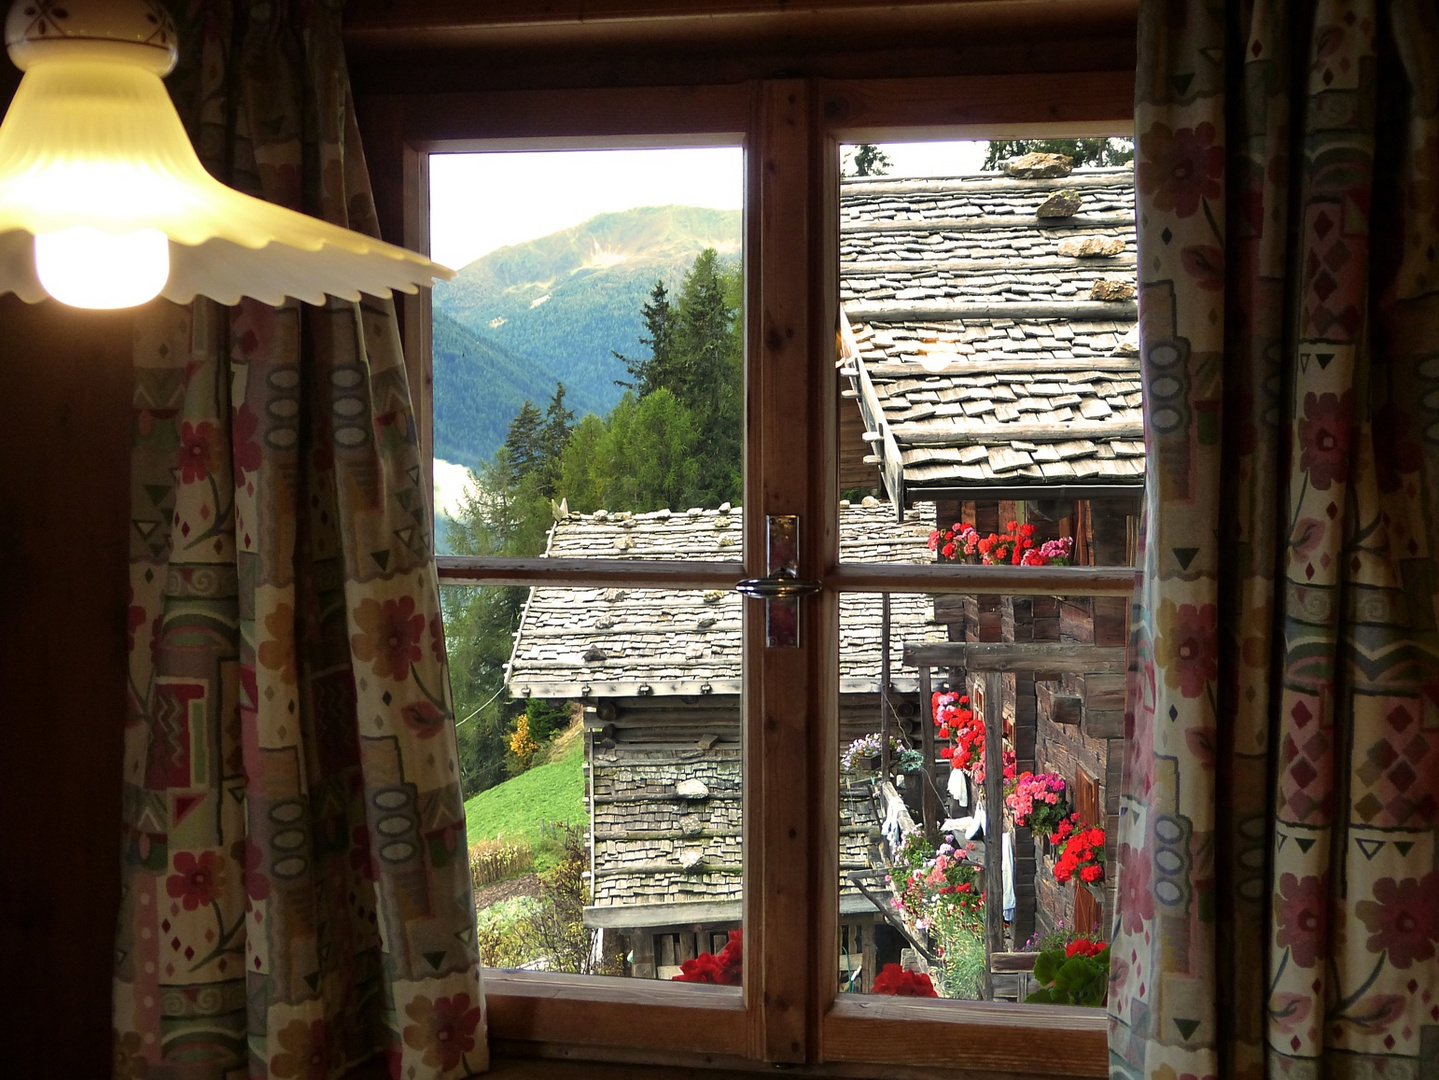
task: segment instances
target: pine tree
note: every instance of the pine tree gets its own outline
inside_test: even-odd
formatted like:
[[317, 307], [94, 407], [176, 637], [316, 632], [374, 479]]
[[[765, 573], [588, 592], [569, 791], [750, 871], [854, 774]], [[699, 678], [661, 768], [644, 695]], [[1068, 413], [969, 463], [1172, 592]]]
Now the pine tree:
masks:
[[516, 481], [522, 480], [532, 472], [542, 459], [541, 433], [542, 429], [542, 415], [531, 401], [525, 400], [520, 411], [510, 423], [504, 446], [512, 476]]
[[887, 174], [892, 165], [891, 159], [875, 144], [858, 144], [855, 148], [850, 163], [854, 171], [846, 174], [858, 177], [878, 176]]
[[539, 493], [547, 500], [555, 496], [560, 473], [560, 459], [571, 432], [575, 412], [564, 407], [565, 389], [563, 382], [557, 382], [555, 393], [546, 409], [543, 426], [539, 433], [539, 446], [537, 454], [536, 472], [539, 478]]
[[624, 362], [633, 381], [616, 380], [616, 384], [635, 391], [639, 396], [644, 396], [663, 386], [669, 385], [673, 377], [675, 324], [675, 314], [663, 280], [657, 280], [651, 292], [649, 301], [642, 306], [647, 335], [640, 338], [640, 343], [649, 346], [651, 356], [647, 359], [632, 359], [612, 349], [612, 355]]

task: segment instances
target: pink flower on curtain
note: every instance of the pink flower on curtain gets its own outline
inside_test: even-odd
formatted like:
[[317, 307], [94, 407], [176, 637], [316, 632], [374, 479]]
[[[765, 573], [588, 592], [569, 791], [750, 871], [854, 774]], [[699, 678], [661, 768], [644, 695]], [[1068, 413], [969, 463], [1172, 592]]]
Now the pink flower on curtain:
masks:
[[426, 619], [416, 612], [414, 598], [405, 595], [397, 600], [389, 600], [382, 603], [366, 598], [357, 609], [355, 618], [362, 631], [351, 636], [352, 649], [359, 660], [370, 662], [375, 675], [401, 681], [408, 679], [411, 665], [421, 660], [420, 643], [426, 629]]
[[329, 1051], [326, 1025], [323, 1020], [307, 1021], [296, 1019], [278, 1032], [277, 1041], [282, 1049], [270, 1059], [270, 1071], [282, 1080], [327, 1080], [329, 1073]]
[[237, 488], [245, 485], [244, 473], [259, 471], [262, 459], [261, 447], [255, 437], [258, 431], [258, 420], [247, 403], [242, 403], [234, 414], [232, 422], [232, 466], [234, 483]]
[[266, 668], [278, 672], [283, 682], [292, 686], [297, 681], [296, 652], [294, 629], [295, 610], [288, 604], [280, 603], [264, 618], [265, 628], [270, 636], [260, 644], [257, 653], [258, 660]]
[[133, 651], [135, 646], [135, 633], [145, 621], [146, 610], [140, 605], [132, 605], [128, 607], [127, 620], [127, 651]]
[[1286, 992], [1276, 994], [1271, 1000], [1268, 1014], [1282, 1032], [1293, 1032], [1299, 1030], [1312, 1010], [1313, 999], [1307, 995]]
[[371, 848], [369, 828], [364, 824], [359, 824], [352, 831], [352, 844], [349, 854], [350, 867], [370, 881], [377, 881], [378, 873]]
[[1397, 968], [1408, 968], [1416, 961], [1427, 960], [1435, 956], [1435, 942], [1439, 940], [1439, 871], [1432, 871], [1421, 879], [1409, 878], [1398, 881], [1390, 877], [1375, 881], [1372, 900], [1359, 901], [1354, 910], [1370, 932], [1367, 947], [1371, 953], [1385, 951], [1391, 964]]
[[184, 484], [201, 481], [217, 471], [223, 460], [220, 443], [220, 433], [216, 425], [207, 421], [196, 424], [184, 420], [181, 431], [181, 479]]
[[1310, 968], [1316, 965], [1324, 941], [1328, 892], [1325, 878], [1321, 876], [1307, 876], [1300, 878], [1290, 873], [1284, 873], [1279, 880], [1279, 901], [1275, 915], [1277, 927], [1275, 939], [1277, 946], [1290, 949], [1290, 959], [1299, 967]]
[[198, 858], [192, 853], [182, 851], [175, 856], [174, 867], [176, 872], [167, 878], [166, 887], [169, 896], [180, 901], [185, 910], [193, 910], [213, 903], [224, 888], [225, 878], [216, 853], [212, 851], [202, 852]]
[[1173, 211], [1180, 217], [1189, 217], [1199, 211], [1201, 200], [1218, 198], [1222, 190], [1219, 180], [1223, 173], [1224, 148], [1214, 143], [1216, 132], [1212, 124], [1205, 122], [1194, 128], [1173, 129], [1161, 122], [1156, 122], [1138, 141], [1143, 159], [1136, 168], [1136, 181], [1141, 193], [1148, 197], [1150, 206], [1161, 211]]
[[438, 660], [445, 660], [445, 644], [442, 614], [436, 613], [431, 619], [429, 623], [430, 644], [433, 655]]
[[267, 876], [262, 872], [263, 860], [263, 851], [252, 838], [247, 838], [243, 843], [243, 870], [242, 875], [248, 898], [253, 901], [263, 901], [270, 896], [270, 883]]
[[445, 728], [446, 714], [428, 701], [422, 701], [403, 707], [402, 717], [406, 725], [421, 739], [429, 739], [441, 733]]
[[410, 1047], [424, 1052], [424, 1064], [448, 1072], [457, 1066], [464, 1055], [475, 1048], [475, 1032], [483, 1014], [481, 1008], [472, 1003], [468, 994], [461, 994], [435, 999], [419, 995], [406, 1006], [406, 1013], [413, 1022], [402, 1030], [404, 1041]]
[[1411, 414], [1398, 408], [1393, 401], [1388, 401], [1376, 412], [1373, 422], [1373, 433], [1377, 479], [1381, 492], [1388, 493], [1400, 490], [1404, 484], [1403, 475], [1418, 472], [1423, 466], [1423, 449], [1415, 434], [1415, 425]]
[[1342, 397], [1333, 393], [1307, 393], [1304, 400], [1304, 416], [1298, 424], [1301, 447], [1300, 467], [1308, 474], [1310, 484], [1317, 490], [1326, 490], [1335, 482], [1347, 482], [1349, 475], [1349, 456], [1353, 391], [1345, 391]]
[[1125, 869], [1120, 878], [1120, 910], [1126, 932], [1138, 934], [1143, 932], [1144, 923], [1154, 920], [1154, 901], [1149, 860], [1137, 857], [1138, 853], [1128, 845], [1119, 845], [1119, 862]]
[[1218, 646], [1217, 607], [1211, 603], [1201, 606], [1189, 604], [1176, 605], [1170, 601], [1163, 601], [1158, 612], [1159, 637], [1155, 644], [1156, 659], [1163, 669], [1166, 685], [1178, 689], [1185, 698], [1202, 697], [1209, 681], [1216, 677], [1218, 670]]
[[1225, 280], [1224, 252], [1215, 245], [1195, 245], [1184, 248], [1181, 252], [1181, 259], [1185, 270], [1192, 277], [1199, 288], [1209, 291], [1223, 291]]
[[138, 1032], [128, 1031], [123, 1033], [115, 1031], [113, 1041], [113, 1064], [111, 1074], [114, 1080], [145, 1080], [148, 1070], [148, 1064], [144, 1055], [142, 1038]]

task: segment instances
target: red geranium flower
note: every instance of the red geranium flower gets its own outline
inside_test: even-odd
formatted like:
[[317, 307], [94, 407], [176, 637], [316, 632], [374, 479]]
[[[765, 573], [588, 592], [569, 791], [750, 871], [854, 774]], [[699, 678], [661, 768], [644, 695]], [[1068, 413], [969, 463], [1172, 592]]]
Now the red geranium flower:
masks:
[[871, 993], [900, 996], [938, 997], [930, 976], [925, 973], [905, 970], [900, 964], [893, 963], [885, 965], [875, 979], [871, 989]]
[[737, 986], [742, 984], [743, 966], [742, 928], [729, 931], [728, 942], [719, 954], [703, 953], [691, 960], [684, 961], [681, 966], [681, 973], [673, 977], [671, 981], [679, 981]]
[[1071, 958], [1077, 955], [1089, 957], [1098, 956], [1106, 947], [1105, 943], [1085, 938], [1078, 938], [1068, 943], [1066, 947], [1066, 956]]
[[1346, 391], [1343, 395], [1307, 393], [1304, 402], [1304, 417], [1298, 422], [1301, 447], [1300, 465], [1316, 490], [1327, 490], [1333, 482], [1347, 482], [1349, 474], [1349, 456], [1353, 391]]

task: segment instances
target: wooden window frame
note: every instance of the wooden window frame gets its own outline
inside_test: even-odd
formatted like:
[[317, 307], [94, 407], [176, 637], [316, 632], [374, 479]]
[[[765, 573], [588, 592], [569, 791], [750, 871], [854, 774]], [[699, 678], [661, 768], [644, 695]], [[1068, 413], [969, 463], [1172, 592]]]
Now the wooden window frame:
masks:
[[[1103, 71], [1044, 75], [834, 80], [764, 80], [727, 86], [387, 95], [368, 99], [369, 127], [385, 136], [391, 197], [402, 202], [407, 244], [424, 250], [428, 242], [428, 156], [432, 151], [738, 143], [745, 146], [746, 424], [744, 558], [742, 563], [442, 558], [441, 583], [508, 586], [625, 584], [645, 588], [731, 588], [739, 577], [762, 575], [764, 513], [801, 513], [801, 566], [826, 586], [805, 604], [806, 648], [763, 649], [762, 619], [745, 616], [744, 730], [746, 979], [742, 989], [489, 970], [486, 975], [491, 1036], [500, 1052], [567, 1058], [755, 1067], [760, 1063], [824, 1066], [852, 1075], [933, 1075], [936, 1069], [1028, 1073], [1043, 1045], [1045, 1073], [1058, 1077], [1107, 1076], [1106, 1017], [1095, 1010], [969, 1002], [929, 1002], [838, 994], [838, 728], [838, 598], [841, 592], [881, 591], [1130, 595], [1134, 571], [1124, 567], [1031, 568], [839, 563], [834, 329], [838, 320], [839, 150], [841, 143], [931, 138], [1106, 134], [1128, 129], [1133, 73]], [[406, 353], [426, 457], [432, 449], [429, 295], [402, 300]]]

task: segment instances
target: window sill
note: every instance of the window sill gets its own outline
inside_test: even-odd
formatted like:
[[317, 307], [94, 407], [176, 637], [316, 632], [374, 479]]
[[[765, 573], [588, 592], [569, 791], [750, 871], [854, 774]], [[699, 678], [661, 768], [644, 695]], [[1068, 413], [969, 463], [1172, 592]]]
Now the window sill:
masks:
[[668, 1052], [742, 1056], [748, 1049], [743, 992], [740, 988], [617, 978], [485, 969], [485, 989], [490, 1035], [495, 1040], [561, 1044], [567, 1048], [662, 1047]]
[[[823, 1051], [828, 1062], [884, 1064], [902, 1046], [906, 1065], [954, 1068], [958, 1059], [968, 1069], [1015, 1073], [1040, 1068], [1046, 1077], [1108, 1077], [1107, 1014], [1099, 1009], [984, 1002], [957, 1002], [855, 995], [838, 998], [823, 1019]], [[956, 1058], [956, 1048], [962, 1048], [962, 1057]]]

